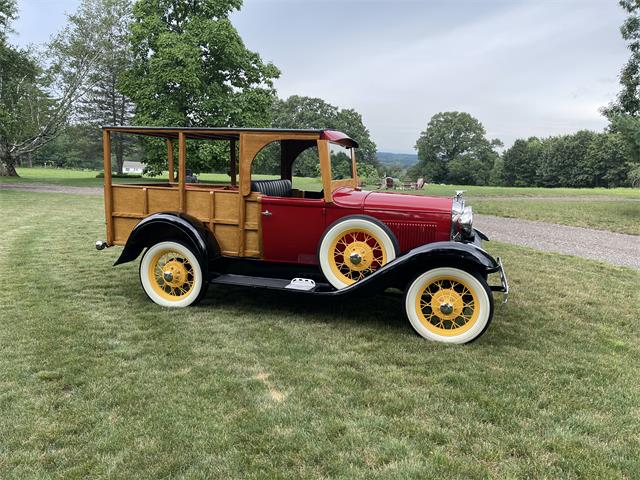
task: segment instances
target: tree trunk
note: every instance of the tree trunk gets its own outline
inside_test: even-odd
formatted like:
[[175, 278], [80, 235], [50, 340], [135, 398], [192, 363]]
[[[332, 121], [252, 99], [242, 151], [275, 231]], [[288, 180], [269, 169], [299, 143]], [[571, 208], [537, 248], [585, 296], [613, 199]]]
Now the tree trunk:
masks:
[[9, 154], [5, 154], [0, 160], [0, 176], [13, 177], [20, 177], [15, 169], [15, 159]]
[[123, 163], [124, 159], [123, 155], [124, 151], [124, 140], [120, 137], [115, 140], [115, 151], [117, 171], [118, 175], [123, 173]]

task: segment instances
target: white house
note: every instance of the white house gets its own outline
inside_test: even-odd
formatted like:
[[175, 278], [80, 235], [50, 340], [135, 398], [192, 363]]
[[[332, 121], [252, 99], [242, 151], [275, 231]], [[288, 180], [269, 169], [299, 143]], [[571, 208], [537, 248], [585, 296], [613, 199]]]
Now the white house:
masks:
[[124, 161], [123, 164], [123, 173], [142, 174], [143, 170], [143, 164], [139, 162], [129, 161]]

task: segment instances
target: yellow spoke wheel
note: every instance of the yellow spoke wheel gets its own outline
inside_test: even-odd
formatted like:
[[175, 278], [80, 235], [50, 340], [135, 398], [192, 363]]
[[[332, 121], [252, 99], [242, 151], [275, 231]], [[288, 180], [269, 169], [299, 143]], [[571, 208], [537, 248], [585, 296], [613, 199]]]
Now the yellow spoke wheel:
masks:
[[335, 238], [330, 248], [330, 253], [329, 263], [334, 274], [342, 281], [347, 284], [351, 284], [366, 277], [387, 262], [387, 252], [382, 242], [375, 234], [357, 229], [350, 229]]
[[473, 340], [483, 333], [491, 319], [493, 307], [492, 298], [485, 281], [465, 271], [448, 266], [431, 270], [419, 276], [411, 283], [405, 295], [405, 304], [408, 318], [417, 333], [428, 339], [450, 343], [466, 343]]
[[463, 281], [443, 276], [432, 279], [423, 287], [421, 293], [416, 298], [416, 310], [421, 321], [428, 329], [440, 335], [448, 336], [461, 334], [469, 329], [477, 321], [479, 312], [477, 295]]
[[197, 258], [190, 249], [177, 242], [161, 242], [151, 247], [145, 252], [140, 265], [140, 279], [146, 293], [154, 302], [162, 306], [179, 307], [187, 306], [197, 301], [200, 297], [205, 286], [200, 265]]
[[319, 251], [319, 262], [322, 272], [330, 283], [336, 288], [341, 289], [353, 284], [367, 277], [386, 264], [394, 260], [399, 252], [398, 246], [392, 232], [382, 223], [372, 217], [364, 216], [352, 216], [343, 218], [330, 226], [323, 236]]
[[173, 301], [185, 298], [194, 289], [194, 274], [193, 267], [187, 258], [186, 258], [179, 252], [169, 249], [158, 251], [152, 259], [148, 273], [150, 277], [150, 281], [155, 291], [161, 296], [168, 300]]

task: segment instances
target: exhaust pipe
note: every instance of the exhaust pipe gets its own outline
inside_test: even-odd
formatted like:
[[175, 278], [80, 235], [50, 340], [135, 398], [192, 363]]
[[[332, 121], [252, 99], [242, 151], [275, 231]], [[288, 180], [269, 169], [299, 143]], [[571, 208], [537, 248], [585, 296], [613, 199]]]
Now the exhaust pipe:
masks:
[[109, 246], [106, 241], [100, 240], [99, 240], [95, 242], [95, 248], [99, 251], [100, 251], [108, 247]]

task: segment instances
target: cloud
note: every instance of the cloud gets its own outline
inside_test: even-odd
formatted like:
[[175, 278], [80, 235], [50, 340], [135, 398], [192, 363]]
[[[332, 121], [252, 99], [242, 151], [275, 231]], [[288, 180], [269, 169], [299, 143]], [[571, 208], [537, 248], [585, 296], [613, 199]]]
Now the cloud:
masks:
[[[361, 112], [379, 147], [394, 151], [409, 152], [431, 115], [443, 110], [465, 110], [479, 118], [490, 134], [510, 143], [518, 137], [566, 133], [583, 128], [600, 129], [606, 124], [597, 109], [610, 101], [617, 90], [615, 77], [627, 55], [618, 31], [623, 15], [617, 5], [600, 2], [467, 2], [404, 3], [400, 6], [375, 3], [359, 17], [362, 2], [346, 4], [343, 23], [319, 15], [304, 21], [304, 31], [287, 25], [301, 20], [298, 10], [289, 6], [287, 16], [278, 11], [278, 4], [271, 4], [275, 18], [288, 18], [279, 23], [279, 32], [262, 44], [261, 53], [269, 58], [271, 54], [284, 73], [277, 86], [281, 95], [301, 94], [320, 97], [344, 107], [352, 107]], [[246, 11], [238, 15], [251, 14], [252, 2], [248, 2]], [[315, 10], [313, 2], [306, 12]], [[602, 82], [604, 76], [615, 81]]]
[[[572, 132], [582, 128], [601, 129], [606, 123], [597, 110], [613, 99], [618, 90], [617, 75], [629, 55], [618, 31], [625, 14], [616, 2], [600, 0], [468, 0], [393, 1], [345, 0], [340, 1], [296, 0], [246, 0], [242, 10], [231, 17], [248, 46], [279, 66], [283, 73], [276, 85], [281, 96], [296, 94], [320, 97], [341, 107], [356, 108], [362, 115], [380, 149], [409, 153], [432, 114], [447, 110], [466, 110], [482, 121], [490, 136], [499, 138], [509, 144], [518, 137], [541, 136]], [[80, 0], [21, 0], [19, 4], [21, 17], [15, 25], [20, 34], [13, 39], [23, 45], [43, 42], [64, 26], [64, 13], [75, 9]]]

